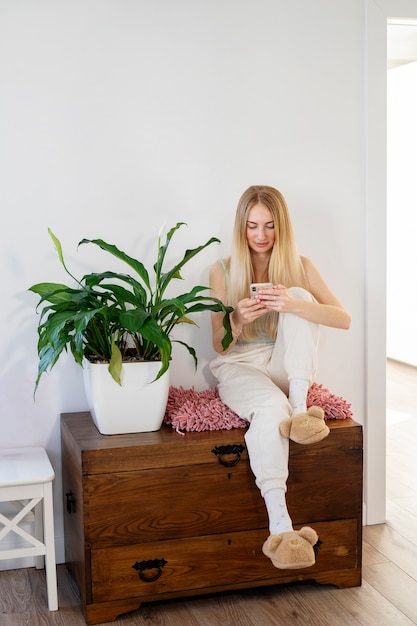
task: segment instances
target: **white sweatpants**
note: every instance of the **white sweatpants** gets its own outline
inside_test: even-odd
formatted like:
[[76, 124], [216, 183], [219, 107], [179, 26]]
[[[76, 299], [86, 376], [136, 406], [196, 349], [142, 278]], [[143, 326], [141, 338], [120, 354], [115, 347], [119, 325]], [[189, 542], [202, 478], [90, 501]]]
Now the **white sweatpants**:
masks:
[[[312, 383], [317, 366], [317, 352], [319, 336], [319, 326], [303, 319], [296, 315], [280, 313], [278, 323], [276, 343], [238, 343], [225, 355], [219, 355], [210, 364], [211, 370], [218, 380], [218, 390], [222, 401], [250, 424], [245, 436], [251, 467], [262, 496], [268, 491], [275, 488], [286, 489], [288, 474], [288, 459], [289, 443], [287, 438], [282, 437], [279, 431], [279, 423], [291, 416], [291, 408], [288, 400], [289, 380], [297, 378], [307, 379]], [[289, 289], [297, 299], [313, 300], [311, 294], [302, 288], [294, 287]]]

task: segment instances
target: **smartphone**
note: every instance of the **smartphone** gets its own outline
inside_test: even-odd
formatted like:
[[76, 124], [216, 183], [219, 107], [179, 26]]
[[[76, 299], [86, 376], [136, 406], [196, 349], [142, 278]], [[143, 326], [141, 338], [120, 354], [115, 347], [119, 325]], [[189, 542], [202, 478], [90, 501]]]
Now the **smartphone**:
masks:
[[256, 298], [258, 295], [260, 290], [273, 288], [273, 284], [271, 283], [252, 283], [250, 286], [250, 298]]

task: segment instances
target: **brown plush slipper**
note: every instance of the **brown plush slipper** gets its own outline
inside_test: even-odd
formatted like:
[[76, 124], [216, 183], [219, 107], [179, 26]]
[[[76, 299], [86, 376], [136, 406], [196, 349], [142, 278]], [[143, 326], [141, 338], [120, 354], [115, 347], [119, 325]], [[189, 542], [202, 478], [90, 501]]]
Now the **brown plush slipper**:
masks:
[[317, 532], [309, 527], [304, 527], [297, 531], [292, 531], [283, 533], [279, 535], [270, 535], [263, 545], [262, 550], [265, 555], [271, 559], [272, 563], [276, 568], [283, 569], [299, 569], [311, 567], [315, 564], [315, 547], [319, 542]]
[[320, 441], [326, 437], [330, 431], [324, 419], [324, 412], [322, 408], [315, 406], [309, 408], [307, 412], [298, 414], [288, 419], [281, 422], [280, 427], [280, 434], [288, 438], [297, 443], [304, 444], [310, 444]]

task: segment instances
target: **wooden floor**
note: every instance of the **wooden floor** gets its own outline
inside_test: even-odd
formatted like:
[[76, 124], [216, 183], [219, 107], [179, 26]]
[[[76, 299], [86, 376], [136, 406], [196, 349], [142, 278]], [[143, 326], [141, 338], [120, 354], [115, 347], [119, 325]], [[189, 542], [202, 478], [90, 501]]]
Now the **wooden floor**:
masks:
[[[107, 623], [128, 626], [266, 626], [310, 625], [315, 626], [339, 626], [360, 624], [366, 626], [397, 626], [417, 624], [417, 463], [417, 369], [389, 361], [387, 381], [387, 523], [382, 525], [364, 527], [363, 580], [362, 587], [342, 590], [310, 583], [305, 583], [228, 593], [205, 597], [143, 605], [139, 610]], [[62, 626], [83, 626], [85, 622], [79, 608], [77, 590], [64, 565], [58, 566], [59, 612], [49, 613], [46, 607], [44, 574], [34, 569], [24, 569], [0, 572], [0, 626], [42, 626], [52, 624]]]

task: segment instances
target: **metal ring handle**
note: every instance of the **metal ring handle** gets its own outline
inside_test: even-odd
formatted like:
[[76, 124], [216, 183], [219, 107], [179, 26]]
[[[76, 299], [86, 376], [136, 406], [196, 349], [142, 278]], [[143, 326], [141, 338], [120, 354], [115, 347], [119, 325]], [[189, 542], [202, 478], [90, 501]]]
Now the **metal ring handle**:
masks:
[[[218, 456], [219, 463], [226, 467], [232, 467], [238, 464], [241, 458], [241, 454], [245, 449], [244, 445], [238, 444], [231, 444], [229, 445], [217, 446], [213, 448], [212, 453]], [[228, 456], [234, 454], [235, 458], [228, 460], [224, 459], [224, 456]]]
[[[162, 569], [167, 563], [166, 559], [161, 559], [145, 560], [140, 562], [136, 562], [132, 567], [138, 571], [138, 574], [142, 581], [147, 582], [153, 582], [159, 579], [162, 574]], [[157, 570], [154, 574], [149, 575], [145, 574], [145, 570]]]

